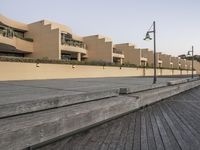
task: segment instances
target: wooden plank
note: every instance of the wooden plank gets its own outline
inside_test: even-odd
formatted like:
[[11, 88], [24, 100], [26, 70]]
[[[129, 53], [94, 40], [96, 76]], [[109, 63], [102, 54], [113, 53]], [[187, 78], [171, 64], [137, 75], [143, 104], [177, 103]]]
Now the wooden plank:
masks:
[[141, 150], [148, 150], [147, 134], [146, 124], [145, 113], [144, 112], [145, 110], [144, 109], [140, 111], [141, 113]]
[[181, 107], [180, 103], [179, 105], [173, 106], [175, 105], [169, 105], [169, 106], [173, 111], [174, 112], [175, 112], [178, 117], [179, 115], [179, 119], [180, 117], [183, 122], [184, 120], [184, 123], [188, 125], [189, 128], [190, 126], [190, 130], [194, 133], [195, 133], [196, 137], [200, 137], [200, 134], [199, 129], [195, 129], [195, 125], [196, 126], [193, 119], [192, 121], [190, 116], [187, 116], [187, 112], [185, 111], [187, 111], [185, 107]]
[[97, 129], [99, 129], [95, 131], [92, 137], [85, 147], [82, 148], [82, 150], [96, 149], [100, 149], [99, 148], [107, 136], [108, 136], [109, 132], [113, 126], [113, 123], [115, 122], [111, 121], [110, 122], [103, 124], [95, 128]]
[[136, 120], [136, 113], [131, 113], [130, 116], [130, 122], [129, 129], [127, 134], [126, 143], [124, 149], [125, 150], [132, 150], [133, 146], [133, 143], [135, 130], [136, 122], [135, 124]]
[[156, 122], [156, 120], [153, 114], [153, 111], [151, 106], [149, 106], [148, 109], [150, 117], [151, 122], [154, 135], [155, 142], [156, 144], [156, 148], [159, 150], [164, 150], [164, 145], [160, 134], [158, 126]]
[[178, 144], [176, 139], [174, 135], [173, 134], [173, 133], [168, 123], [161, 112], [160, 107], [162, 107], [158, 104], [160, 103], [156, 104], [157, 107], [155, 109], [162, 123], [167, 135], [170, 142], [170, 144], [173, 149], [180, 150], [179, 144]]
[[123, 129], [120, 136], [120, 140], [116, 142], [119, 142], [115, 144], [118, 146], [117, 147], [115, 150], [124, 150], [126, 142], [128, 132], [131, 120], [131, 119], [130, 115], [127, 115], [126, 120], [125, 120]]
[[124, 116], [120, 122], [120, 124], [116, 130], [114, 135], [113, 136], [109, 145], [108, 150], [114, 150], [119, 144], [121, 136], [124, 131], [126, 124], [125, 126], [127, 119], [128, 116]]
[[175, 123], [177, 131], [178, 129], [179, 131], [179, 132], [185, 141], [187, 141], [188, 144], [189, 142], [189, 146], [192, 145], [194, 145], [195, 148], [198, 148], [200, 143], [198, 139], [195, 136], [196, 132], [193, 132], [193, 128], [192, 130], [191, 127], [185, 120], [181, 118], [175, 113], [174, 113], [167, 103], [165, 103], [164, 105], [163, 103], [163, 108], [170, 117], [173, 118], [173, 122]]
[[140, 129], [141, 125], [141, 115], [140, 111], [137, 111], [136, 114], [136, 124], [134, 134], [135, 132], [134, 136], [133, 147], [134, 150], [140, 150], [141, 146], [141, 142], [140, 138], [141, 134], [141, 127]]
[[145, 110], [145, 117], [146, 121], [147, 133], [148, 149], [151, 150], [155, 150], [156, 149], [156, 145], [153, 131], [152, 123], [150, 117], [150, 115], [147, 107]]
[[[186, 118], [191, 121], [189, 121], [197, 131], [199, 131], [200, 121], [199, 123], [200, 117], [198, 114], [197, 116], [197, 111], [199, 110], [195, 111], [193, 110], [196, 108], [191, 108], [191, 104], [185, 103], [180, 103], [179, 106], [181, 109], [179, 109], [181, 112], [185, 114], [185, 116], [189, 116]], [[186, 111], [183, 111], [184, 110]]]
[[155, 110], [153, 112], [156, 122], [157, 123], [160, 134], [165, 148], [166, 150], [170, 150], [173, 149], [172, 144], [171, 146], [170, 140], [165, 129], [160, 117], [159, 116], [157, 111], [156, 110], [155, 104], [153, 107], [152, 105], [152, 109]]
[[110, 143], [112, 139], [115, 134], [115, 133], [121, 124], [122, 123], [122, 119], [119, 119], [117, 123], [117, 120], [113, 125], [112, 129], [111, 130], [103, 142], [100, 148], [100, 150], [107, 150], [109, 147]]
[[[160, 107], [159, 108], [162, 114], [163, 119], [161, 119], [165, 122], [162, 122], [168, 126], [170, 131], [167, 133], [169, 134], [171, 133], [172, 135], [170, 136], [170, 140], [173, 145], [173, 148], [179, 150], [177, 149], [181, 149], [184, 150], [189, 149], [188, 143], [185, 141], [184, 140], [181, 135], [179, 131], [177, 126], [175, 126], [176, 124], [175, 120], [172, 116], [172, 118], [170, 118], [167, 114], [162, 107], [163, 107], [163, 104], [158, 104]], [[173, 119], [173, 121], [171, 120], [172, 119]], [[182, 134], [184, 133], [183, 131]]]

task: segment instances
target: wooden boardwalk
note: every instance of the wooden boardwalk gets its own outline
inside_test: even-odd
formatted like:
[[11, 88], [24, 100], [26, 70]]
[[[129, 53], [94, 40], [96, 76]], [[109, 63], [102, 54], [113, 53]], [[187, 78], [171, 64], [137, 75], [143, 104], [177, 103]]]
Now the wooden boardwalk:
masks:
[[191, 149], [198, 150], [200, 149], [200, 87], [194, 89], [180, 94], [172, 97], [160, 102], [144, 108], [137, 111], [124, 116], [88, 130], [72, 136], [39, 148], [39, 149], [44, 150], [157, 150], [187, 150]]

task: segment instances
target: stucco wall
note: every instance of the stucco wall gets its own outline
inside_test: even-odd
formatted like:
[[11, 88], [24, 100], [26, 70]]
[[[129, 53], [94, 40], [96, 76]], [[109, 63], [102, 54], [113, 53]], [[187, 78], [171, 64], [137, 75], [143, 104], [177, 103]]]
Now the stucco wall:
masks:
[[171, 60], [173, 64], [173, 68], [174, 68], [178, 69], [179, 67], [179, 58], [177, 57], [171, 57]]
[[173, 66], [170, 65], [171, 59], [170, 58], [171, 56], [166, 54], [162, 54], [161, 53], [160, 58], [162, 61], [162, 67], [166, 68], [170, 68]]
[[200, 74], [200, 63], [196, 61], [194, 61], [194, 68], [197, 72], [197, 74]]
[[60, 49], [60, 33], [59, 29], [53, 29], [53, 27], [51, 27], [51, 24], [47, 25], [44, 25], [44, 21], [39, 21], [41, 22], [38, 22], [31, 24], [28, 25], [29, 29], [29, 31], [27, 34], [27, 36], [32, 37], [34, 40], [34, 45], [33, 43], [34, 51], [29, 57], [33, 57], [38, 58], [47, 57], [51, 59], [59, 59], [61, 58]]
[[142, 65], [141, 64], [140, 57], [141, 57], [141, 53], [140, 49], [135, 48], [134, 45], [130, 45], [129, 43], [125, 43], [121, 44], [116, 44], [115, 47], [122, 50], [124, 54], [125, 58], [124, 56], [124, 63], [135, 64], [138, 66]]
[[[37, 68], [35, 63], [26, 63], [6, 62], [0, 62], [0, 66], [1, 72], [0, 77], [0, 81], [11, 80], [23, 80], [44, 79], [52, 79], [73, 78], [82, 78], [103, 77], [113, 77], [134, 76], [142, 76], [146, 75], [149, 76], [153, 75], [153, 69], [135, 68], [126, 68], [122, 67], [120, 70], [120, 67], [107, 67], [107, 66], [103, 68], [103, 66], [86, 66], [76, 65], [73, 69], [72, 65], [56, 64], [39, 64], [39, 68], [38, 66]], [[157, 69], [157, 74], [160, 75], [171, 75], [173, 71], [169, 70], [164, 70]], [[179, 75], [181, 71], [175, 71], [174, 69], [174, 75]], [[187, 74], [187, 72], [183, 72], [183, 74]]]
[[93, 61], [98, 61], [113, 62], [112, 57], [112, 41], [109, 41], [105, 38], [107, 37], [100, 37], [99, 35], [96, 35], [92, 36], [84, 37], [83, 40], [86, 44], [87, 45], [88, 55], [88, 60]]

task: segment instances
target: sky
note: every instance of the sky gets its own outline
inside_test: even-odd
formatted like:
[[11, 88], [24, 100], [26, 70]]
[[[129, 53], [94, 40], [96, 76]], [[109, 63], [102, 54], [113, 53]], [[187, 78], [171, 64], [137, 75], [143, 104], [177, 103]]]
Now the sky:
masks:
[[0, 5], [0, 13], [5, 16], [11, 19], [26, 23], [30, 23], [45, 19], [51, 20], [68, 26], [72, 29], [74, 33], [81, 36], [85, 36], [99, 34], [110, 37], [113, 39], [114, 44], [121, 43], [132, 43], [139, 48], [148, 48], [153, 49], [153, 41], [144, 41], [143, 39], [147, 31], [154, 21], [156, 21], [156, 33], [157, 51], [176, 56], [182, 54], [187, 54], [187, 50], [191, 50], [192, 44], [194, 47], [195, 54], [200, 54], [200, 0], [1, 0]]

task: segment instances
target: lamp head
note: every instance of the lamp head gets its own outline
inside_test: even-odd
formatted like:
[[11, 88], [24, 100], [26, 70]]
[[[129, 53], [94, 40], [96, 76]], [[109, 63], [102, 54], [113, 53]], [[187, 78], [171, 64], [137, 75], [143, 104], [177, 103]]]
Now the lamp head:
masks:
[[147, 32], [145, 37], [144, 40], [152, 40], [152, 38], [150, 36], [149, 32]]

